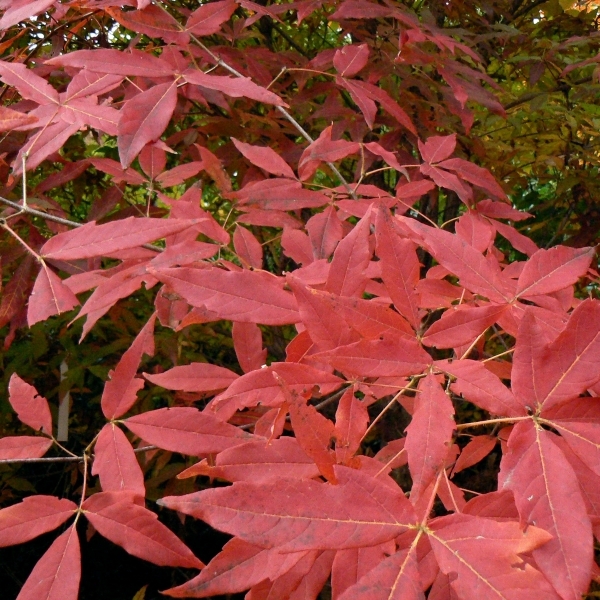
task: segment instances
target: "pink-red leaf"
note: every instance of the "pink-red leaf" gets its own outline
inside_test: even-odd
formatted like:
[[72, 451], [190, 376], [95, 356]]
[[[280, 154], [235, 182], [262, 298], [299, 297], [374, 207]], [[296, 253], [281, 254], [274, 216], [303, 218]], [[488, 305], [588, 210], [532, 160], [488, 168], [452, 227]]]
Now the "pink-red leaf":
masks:
[[122, 250], [139, 246], [144, 244], [182, 231], [197, 224], [195, 219], [174, 219], [140, 218], [129, 217], [115, 222], [98, 225], [93, 221], [78, 228], [56, 235], [46, 242], [40, 251], [44, 258], [56, 260], [70, 260], [110, 255]]
[[238, 225], [234, 231], [233, 242], [236, 253], [244, 266], [256, 269], [262, 269], [263, 265], [263, 252], [262, 245], [250, 231], [242, 226]]
[[418, 145], [422, 158], [428, 163], [437, 163], [448, 158], [454, 152], [456, 145], [456, 133], [448, 136], [431, 136], [424, 143], [419, 140]]
[[352, 459], [358, 450], [370, 420], [366, 404], [362, 402], [355, 397], [353, 389], [348, 389], [342, 396], [339, 401], [335, 421], [335, 429], [334, 433], [336, 442], [335, 446], [336, 456], [339, 463], [349, 465]]
[[17, 600], [77, 600], [81, 575], [81, 557], [79, 541], [76, 529], [73, 525], [58, 537], [37, 563], [18, 595]]
[[67, 312], [79, 304], [79, 301], [75, 295], [52, 270], [43, 264], [38, 274], [28, 303], [27, 322], [30, 327], [36, 323], [47, 319], [51, 316]]
[[108, 419], [115, 419], [120, 417], [128, 411], [137, 400], [137, 393], [144, 385], [143, 380], [135, 377], [138, 368], [143, 355], [154, 356], [154, 327], [157, 314], [153, 314], [136, 337], [134, 341], [121, 358], [114, 371], [109, 372], [110, 379], [106, 382], [101, 399], [101, 405], [104, 416]]
[[334, 55], [333, 62], [334, 66], [340, 75], [344, 77], [352, 77], [364, 68], [367, 64], [369, 56], [369, 48], [367, 44], [361, 44], [359, 45], [350, 45], [344, 46], [336, 51]]
[[119, 154], [123, 168], [127, 168], [146, 144], [157, 140], [166, 128], [172, 116], [177, 100], [177, 89], [175, 83], [163, 83], [155, 86], [139, 94], [126, 102], [120, 112], [120, 117], [118, 125], [118, 142]]
[[223, 23], [228, 20], [236, 9], [238, 5], [232, 0], [223, 0], [201, 5], [198, 9], [191, 13], [186, 23], [185, 30], [190, 32], [198, 36], [205, 36], [214, 34], [219, 32]]
[[232, 335], [234, 347], [238, 361], [244, 373], [248, 373], [254, 370], [259, 369], [266, 363], [267, 349], [263, 347], [262, 333], [258, 325], [252, 323], [234, 322], [232, 328]]
[[457, 460], [453, 469], [453, 474], [457, 473], [477, 463], [487, 456], [494, 448], [496, 444], [496, 438], [487, 435], [473, 436], [468, 444], [463, 448]]
[[524, 524], [533, 524], [546, 530], [553, 538], [546, 544], [532, 553], [538, 566], [564, 600], [577, 600], [587, 590], [590, 582], [593, 557], [592, 527], [587, 512], [573, 469], [553, 440], [554, 434], [540, 428], [531, 419], [516, 424], [508, 441], [508, 452], [503, 456], [499, 478], [499, 490], [508, 489], [513, 491], [521, 519]]
[[176, 390], [180, 390], [188, 392], [215, 392], [226, 388], [239, 377], [237, 374], [223, 367], [205, 363], [191, 363], [193, 364], [182, 366], [178, 366], [159, 374], [153, 374], [145, 373], [144, 376], [147, 380], [166, 389]]
[[564, 246], [558, 246], [548, 250], [540, 249], [526, 262], [518, 280], [516, 294], [518, 296], [533, 296], [541, 294], [546, 294], [561, 290], [577, 282], [586, 272], [595, 253], [595, 249], [590, 247], [584, 248], [571, 248]]
[[292, 552], [314, 549], [340, 549], [375, 545], [397, 537], [415, 518], [412, 506], [401, 491], [395, 492], [386, 485], [355, 470], [336, 467], [339, 484], [335, 486], [314, 481], [283, 479], [268, 484], [236, 483], [229, 487], [202, 491], [184, 496], [163, 498], [159, 504], [204, 520], [217, 529], [237, 536], [250, 543], [265, 547], [277, 547], [280, 552]]
[[254, 272], [246, 270], [238, 272], [231, 272], [216, 268], [204, 269], [180, 268], [176, 269], [164, 269], [151, 273], [156, 277], [167, 284], [178, 294], [185, 299], [193, 306], [204, 307], [215, 312], [221, 318], [235, 321], [261, 323], [267, 325], [281, 325], [297, 322], [299, 317], [295, 300], [289, 292], [284, 291], [280, 280], [266, 272]]
[[4, 83], [17, 89], [21, 96], [25, 99], [32, 100], [42, 105], [47, 104], [56, 104], [58, 109], [59, 97], [58, 92], [44, 79], [29, 69], [22, 63], [0, 61], [0, 76]]
[[161, 566], [169, 566], [189, 568], [202, 568], [203, 564], [193, 554], [169, 529], [157, 520], [157, 515], [143, 507], [133, 503], [133, 496], [127, 493], [111, 492], [102, 492], [93, 495], [84, 502], [82, 508], [87, 518], [99, 533], [134, 556]]
[[455, 427], [453, 404], [434, 376], [430, 374], [420, 381], [418, 388], [419, 392], [415, 399], [415, 408], [411, 422], [406, 429], [407, 435], [405, 446], [408, 456], [408, 463], [413, 482], [411, 493], [411, 501], [414, 505], [419, 498], [435, 478], [436, 474], [443, 468]]
[[36, 495], [25, 498], [22, 502], [0, 510], [0, 547], [4, 547], [24, 543], [57, 528], [77, 511], [77, 505], [68, 499], [60, 499], [52, 496], [42, 495]]
[[8, 387], [9, 395], [9, 402], [17, 414], [20, 421], [38, 431], [41, 431], [50, 436], [52, 435], [52, 419], [48, 402], [45, 398], [38, 394], [37, 390], [32, 386], [24, 381], [14, 372], [10, 379]]
[[43, 456], [53, 444], [52, 440], [44, 437], [24, 436], [12, 436], [0, 438], [0, 460], [5, 460], [39, 458]]
[[289, 165], [271, 148], [267, 146], [266, 147], [254, 146], [240, 141], [234, 138], [231, 138], [237, 149], [254, 165], [270, 173], [279, 177], [283, 177], [295, 179], [295, 174]]
[[254, 436], [226, 423], [220, 421], [211, 415], [190, 407], [176, 407], [159, 409], [131, 417], [124, 422], [128, 429], [149, 443], [170, 451], [195, 456], [211, 453], [221, 452], [227, 448], [252, 440]]
[[132, 447], [125, 435], [114, 423], [107, 423], [102, 429], [99, 434], [94, 447], [94, 457], [92, 469], [92, 474], [99, 476], [101, 486], [103, 491], [107, 492], [112, 491], [118, 492], [129, 491], [143, 498], [145, 495], [144, 476]]

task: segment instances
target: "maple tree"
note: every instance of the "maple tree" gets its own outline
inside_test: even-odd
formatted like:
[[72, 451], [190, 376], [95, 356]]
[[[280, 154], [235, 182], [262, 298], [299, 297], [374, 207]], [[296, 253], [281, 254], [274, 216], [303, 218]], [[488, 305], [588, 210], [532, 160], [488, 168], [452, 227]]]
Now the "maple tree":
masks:
[[[247, 600], [328, 597], [341, 600], [490, 598], [578, 600], [599, 579], [593, 540], [600, 540], [600, 322], [594, 217], [598, 167], [595, 108], [598, 50], [594, 11], [567, 3], [511, 2], [487, 6], [415, 5], [357, 0], [256, 3], [250, 0], [217, 0], [213, 2], [2, 0], [0, 155], [3, 290], [0, 305], [8, 411], [0, 442], [0, 547], [12, 547], [58, 531], [18, 592], [18, 600], [75, 600], [80, 594], [82, 542], [102, 536], [142, 561], [186, 570], [164, 594], [179, 598], [244, 593]], [[172, 512], [192, 517], [231, 537], [203, 563], [168, 525]], [[38, 489], [14, 471], [46, 464], [67, 466], [71, 481], [61, 489]], [[523, 55], [522, 38], [531, 33], [538, 44]], [[485, 480], [472, 477], [486, 460]], [[542, 240], [539, 226], [552, 228]]]

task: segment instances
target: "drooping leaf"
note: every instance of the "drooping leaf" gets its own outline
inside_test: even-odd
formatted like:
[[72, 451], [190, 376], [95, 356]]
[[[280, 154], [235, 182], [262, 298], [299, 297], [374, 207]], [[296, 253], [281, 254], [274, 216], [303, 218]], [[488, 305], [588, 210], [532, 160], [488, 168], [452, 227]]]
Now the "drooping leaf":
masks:
[[147, 380], [166, 389], [179, 390], [190, 392], [215, 392], [226, 388], [239, 377], [238, 375], [228, 369], [215, 365], [204, 363], [191, 363], [193, 364], [182, 366], [177, 366], [162, 373], [158, 374], [153, 374], [145, 373], [144, 376]]
[[41, 431], [48, 435], [52, 435], [52, 418], [47, 400], [39, 394], [35, 388], [23, 380], [14, 372], [10, 379], [8, 387], [9, 395], [9, 402], [17, 414], [19, 420], [37, 431]]
[[53, 443], [51, 439], [43, 437], [25, 436], [7, 436], [0, 439], [0, 460], [7, 460], [37, 458], [42, 457], [49, 449]]
[[494, 448], [497, 440], [494, 437], [486, 435], [482, 435], [472, 437], [468, 444], [463, 448], [457, 460], [453, 469], [452, 474], [457, 473], [479, 462], [484, 458], [489, 455]]
[[260, 243], [249, 230], [238, 225], [235, 230], [233, 237], [233, 242], [236, 253], [245, 266], [257, 269], [261, 269], [263, 265], [263, 251]]
[[366, 405], [355, 397], [353, 389], [347, 389], [340, 399], [336, 413], [334, 434], [336, 442], [335, 447], [336, 456], [339, 463], [348, 465], [358, 450], [370, 420]]
[[79, 541], [76, 529], [73, 525], [58, 537], [37, 563], [18, 595], [17, 600], [77, 600], [81, 575], [81, 557]]
[[232, 328], [232, 335], [234, 347], [238, 361], [243, 371], [246, 373], [259, 369], [266, 363], [267, 349], [263, 347], [262, 333], [258, 325], [252, 323], [234, 322]]
[[171, 566], [189, 568], [202, 568], [203, 564], [193, 554], [166, 526], [159, 522], [156, 514], [134, 503], [132, 494], [124, 492], [101, 492], [93, 495], [84, 502], [82, 508], [87, 518], [99, 533], [135, 556], [162, 566]]
[[291, 179], [295, 179], [295, 174], [289, 165], [272, 148], [268, 147], [253, 146], [232, 138], [232, 140], [237, 149], [254, 165], [270, 173], [279, 177], [286, 177]]
[[32, 326], [36, 323], [47, 319], [51, 316], [67, 312], [79, 304], [79, 301], [73, 293], [54, 272], [45, 265], [43, 265], [38, 274], [29, 300], [27, 316], [28, 325]]

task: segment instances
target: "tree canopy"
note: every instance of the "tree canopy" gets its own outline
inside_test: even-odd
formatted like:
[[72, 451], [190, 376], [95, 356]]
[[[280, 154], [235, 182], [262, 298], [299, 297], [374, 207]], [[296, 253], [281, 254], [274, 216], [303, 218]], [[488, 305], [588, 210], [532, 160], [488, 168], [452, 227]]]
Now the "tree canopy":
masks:
[[[44, 600], [106, 597], [151, 600], [161, 588], [177, 598], [246, 593], [248, 599], [578, 598], [592, 590], [600, 519], [599, 484], [600, 307], [595, 246], [599, 243], [600, 19], [595, 3], [525, 0], [476, 2], [177, 0], [0, 0], [0, 229], [2, 369], [0, 396], [0, 548], [12, 580], [9, 598]], [[98, 584], [86, 559], [85, 537], [104, 573], [114, 567], [116, 546], [142, 561], [168, 567], [159, 577], [147, 571]]]

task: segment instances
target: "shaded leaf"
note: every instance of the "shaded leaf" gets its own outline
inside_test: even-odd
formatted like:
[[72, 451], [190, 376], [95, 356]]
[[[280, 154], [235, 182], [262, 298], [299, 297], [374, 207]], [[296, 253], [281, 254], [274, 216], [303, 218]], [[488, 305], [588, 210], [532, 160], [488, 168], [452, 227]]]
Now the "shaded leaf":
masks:
[[38, 431], [41, 431], [50, 436], [52, 435], [52, 418], [48, 402], [45, 398], [38, 394], [37, 390], [32, 386], [19, 377], [16, 373], [13, 373], [10, 379], [8, 387], [9, 395], [9, 402], [17, 414], [20, 421]]

